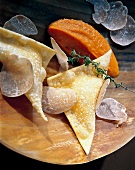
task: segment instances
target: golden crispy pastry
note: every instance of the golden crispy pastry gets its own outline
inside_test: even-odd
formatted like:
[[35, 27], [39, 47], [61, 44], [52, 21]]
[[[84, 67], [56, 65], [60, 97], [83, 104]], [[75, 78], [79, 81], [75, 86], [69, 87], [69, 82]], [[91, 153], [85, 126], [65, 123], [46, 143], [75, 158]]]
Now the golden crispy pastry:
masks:
[[[97, 75], [95, 71], [95, 69], [91, 64], [88, 66], [82, 65], [71, 69], [48, 78], [47, 81], [49, 86], [63, 88], [70, 88], [74, 90], [76, 92], [77, 100], [74, 106], [69, 110], [65, 112], [65, 114], [69, 121], [80, 143], [86, 154], [89, 154], [94, 135], [95, 129], [95, 118], [96, 104], [99, 93], [102, 86], [104, 82], [105, 81], [103, 77], [97, 77]], [[107, 53], [97, 59], [93, 60], [100, 63], [99, 67], [103, 69], [108, 70], [108, 68], [110, 61], [110, 57], [112, 52], [110, 49]]]
[[[32, 39], [22, 35], [8, 30], [1, 27], [0, 28], [0, 61], [2, 61], [4, 56], [7, 54], [10, 55], [16, 55], [21, 58], [25, 58], [29, 60], [31, 62], [33, 70], [34, 78], [34, 82], [32, 88], [25, 94], [32, 104], [32, 105], [37, 111], [41, 116], [42, 118], [46, 120], [46, 118], [43, 112], [42, 107], [42, 83], [44, 79], [46, 76], [46, 72], [45, 70], [51, 58], [55, 55], [55, 51], [47, 46], [43, 44]], [[25, 70], [25, 65], [24, 68]]]

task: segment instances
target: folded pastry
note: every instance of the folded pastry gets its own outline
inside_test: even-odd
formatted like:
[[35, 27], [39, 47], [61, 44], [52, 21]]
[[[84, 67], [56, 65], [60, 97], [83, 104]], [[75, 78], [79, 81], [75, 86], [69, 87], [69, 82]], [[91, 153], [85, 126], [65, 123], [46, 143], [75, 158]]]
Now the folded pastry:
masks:
[[[30, 62], [32, 65], [34, 80], [33, 84], [29, 91], [25, 94], [32, 104], [32, 105], [37, 111], [41, 116], [42, 118], [46, 120], [46, 118], [43, 112], [42, 107], [42, 91], [43, 81], [46, 76], [46, 72], [45, 70], [51, 58], [55, 55], [55, 51], [47, 46], [43, 44], [32, 39], [22, 35], [8, 30], [1, 27], [0, 28], [0, 61], [2, 62], [3, 59], [6, 55], [11, 56], [15, 55], [19, 57], [17, 58], [25, 58], [30, 61]], [[26, 66], [24, 64], [24, 70]]]
[[[100, 90], [105, 81], [103, 77], [99, 77], [97, 76], [95, 68], [90, 64], [89, 66], [82, 65], [71, 69], [48, 78], [47, 81], [48, 85], [54, 87], [69, 88], [73, 89], [76, 93], [77, 100], [73, 107], [67, 111], [65, 111], [65, 114], [69, 121], [82, 147], [86, 153], [87, 154], [89, 154], [94, 135], [95, 129], [95, 118], [96, 104], [98, 96], [100, 92]], [[108, 68], [110, 61], [110, 57], [112, 52], [110, 49], [107, 53], [97, 59], [93, 60], [100, 63], [99, 67], [103, 69], [108, 70]]]

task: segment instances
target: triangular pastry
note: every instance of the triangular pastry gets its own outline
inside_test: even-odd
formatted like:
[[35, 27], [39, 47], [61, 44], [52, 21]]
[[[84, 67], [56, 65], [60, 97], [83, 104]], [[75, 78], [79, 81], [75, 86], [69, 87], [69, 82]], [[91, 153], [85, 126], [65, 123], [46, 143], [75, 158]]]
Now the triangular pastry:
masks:
[[[95, 69], [91, 64], [88, 66], [82, 65], [71, 69], [48, 78], [47, 81], [48, 85], [54, 87], [69, 88], [73, 89], [76, 93], [77, 97], [77, 101], [73, 107], [69, 110], [65, 112], [65, 114], [69, 121], [80, 143], [86, 154], [89, 154], [95, 131], [95, 118], [96, 104], [99, 93], [102, 86], [104, 82], [105, 81], [103, 77], [97, 77], [97, 75], [95, 71]], [[110, 61], [111, 51], [110, 49], [107, 53], [95, 60], [93, 61], [98, 62], [100, 62], [99, 68], [100, 67], [103, 69], [108, 70], [108, 68]]]
[[[31, 62], [33, 69], [34, 78], [34, 82], [32, 88], [25, 94], [32, 104], [32, 105], [37, 111], [41, 116], [42, 118], [46, 120], [46, 118], [43, 112], [42, 107], [42, 86], [43, 81], [46, 76], [46, 72], [45, 70], [51, 58], [55, 55], [55, 51], [47, 46], [39, 42], [27, 37], [22, 35], [0, 27], [0, 58], [5, 57], [3, 56], [7, 54], [10, 55], [16, 55], [21, 58], [25, 58], [29, 60]], [[24, 68], [25, 70], [25, 65]]]

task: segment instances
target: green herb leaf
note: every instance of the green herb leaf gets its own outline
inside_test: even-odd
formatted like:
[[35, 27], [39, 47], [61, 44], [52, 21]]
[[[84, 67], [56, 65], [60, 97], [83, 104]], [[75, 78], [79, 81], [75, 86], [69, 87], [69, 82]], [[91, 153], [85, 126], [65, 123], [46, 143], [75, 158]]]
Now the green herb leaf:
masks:
[[75, 50], [74, 49], [71, 53], [71, 56], [73, 57], [68, 57], [68, 60], [69, 64], [76, 65], [76, 63], [80, 60], [78, 59], [83, 59], [85, 66], [89, 66], [87, 65], [92, 64], [96, 70], [97, 74], [98, 77], [99, 75], [104, 77], [104, 79], [110, 79], [110, 82], [113, 82], [116, 88], [119, 88], [120, 87], [131, 92], [135, 93], [135, 91], [130, 90], [129, 88], [124, 86], [122, 83], [121, 81], [121, 83], [117, 83], [114, 78], [113, 78], [107, 74], [107, 70], [105, 70], [99, 67], [100, 63], [98, 63], [90, 59], [90, 57], [86, 56], [82, 56], [78, 54], [77, 54]]

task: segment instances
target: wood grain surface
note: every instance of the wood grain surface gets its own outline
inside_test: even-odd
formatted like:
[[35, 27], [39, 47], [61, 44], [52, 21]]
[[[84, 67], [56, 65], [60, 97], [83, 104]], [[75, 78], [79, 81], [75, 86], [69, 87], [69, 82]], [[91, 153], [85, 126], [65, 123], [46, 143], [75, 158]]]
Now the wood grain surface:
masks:
[[[97, 159], [113, 152], [125, 145], [128, 142], [135, 136], [135, 110], [134, 101], [135, 97], [133, 93], [126, 91], [122, 89], [116, 89], [110, 84], [107, 90], [105, 97], [111, 97], [115, 99], [125, 105], [127, 109], [128, 119], [121, 127], [117, 128], [115, 122], [111, 121], [107, 121], [97, 118], [96, 121], [96, 129], [90, 153], [87, 157], [80, 145], [68, 121], [63, 113], [58, 115], [47, 115], [48, 119], [48, 123], [42, 120], [35, 110], [34, 110], [29, 102], [25, 96], [21, 96], [16, 98], [10, 98], [0, 95], [0, 118], [1, 140], [2, 144], [15, 151], [21, 154], [31, 158], [45, 162], [53, 163], [58, 164], [79, 164], [91, 161]], [[135, 82], [133, 78], [135, 71], [127, 72], [122, 71], [117, 81], [123, 81], [124, 79], [124, 84], [129, 85], [130, 83], [130, 88], [134, 88]]]
[[[32, 107], [27, 98], [23, 96], [16, 98], [9, 98], [5, 97], [0, 94], [0, 139], [2, 144], [8, 148], [20, 154], [33, 159], [54, 164], [61, 164], [65, 165], [86, 163], [105, 156], [119, 149], [133, 139], [135, 135], [135, 94], [120, 88], [116, 89], [114, 88], [113, 84], [110, 84], [107, 90], [105, 97], [112, 97], [126, 106], [128, 117], [128, 121], [118, 128], [117, 129], [114, 121], [107, 121], [100, 119], [96, 119], [96, 130], [90, 154], [86, 156], [69, 124], [69, 123], [64, 114], [62, 114], [55, 116], [47, 115], [49, 120], [48, 123], [43, 121]], [[122, 82], [131, 89], [135, 89], [135, 43], [125, 47], [118, 46], [109, 39], [109, 33], [105, 28], [100, 25], [96, 25], [91, 18], [91, 14], [93, 13], [93, 5], [88, 5], [85, 1], [79, 0], [64, 1], [62, 0], [57, 1], [49, 0], [25, 0], [21, 1], [13, 0], [0, 0], [0, 27], [9, 19], [17, 14], [22, 14], [30, 18], [36, 25], [39, 31], [38, 35], [31, 37], [50, 46], [50, 40], [47, 31], [48, 25], [52, 22], [60, 18], [69, 18], [80, 19], [91, 24], [92, 25], [107, 38], [119, 62], [120, 70], [120, 74], [116, 81]], [[128, 1], [123, 0], [122, 2], [129, 8], [129, 13], [133, 18], [135, 17], [134, 6], [134, 1]]]

